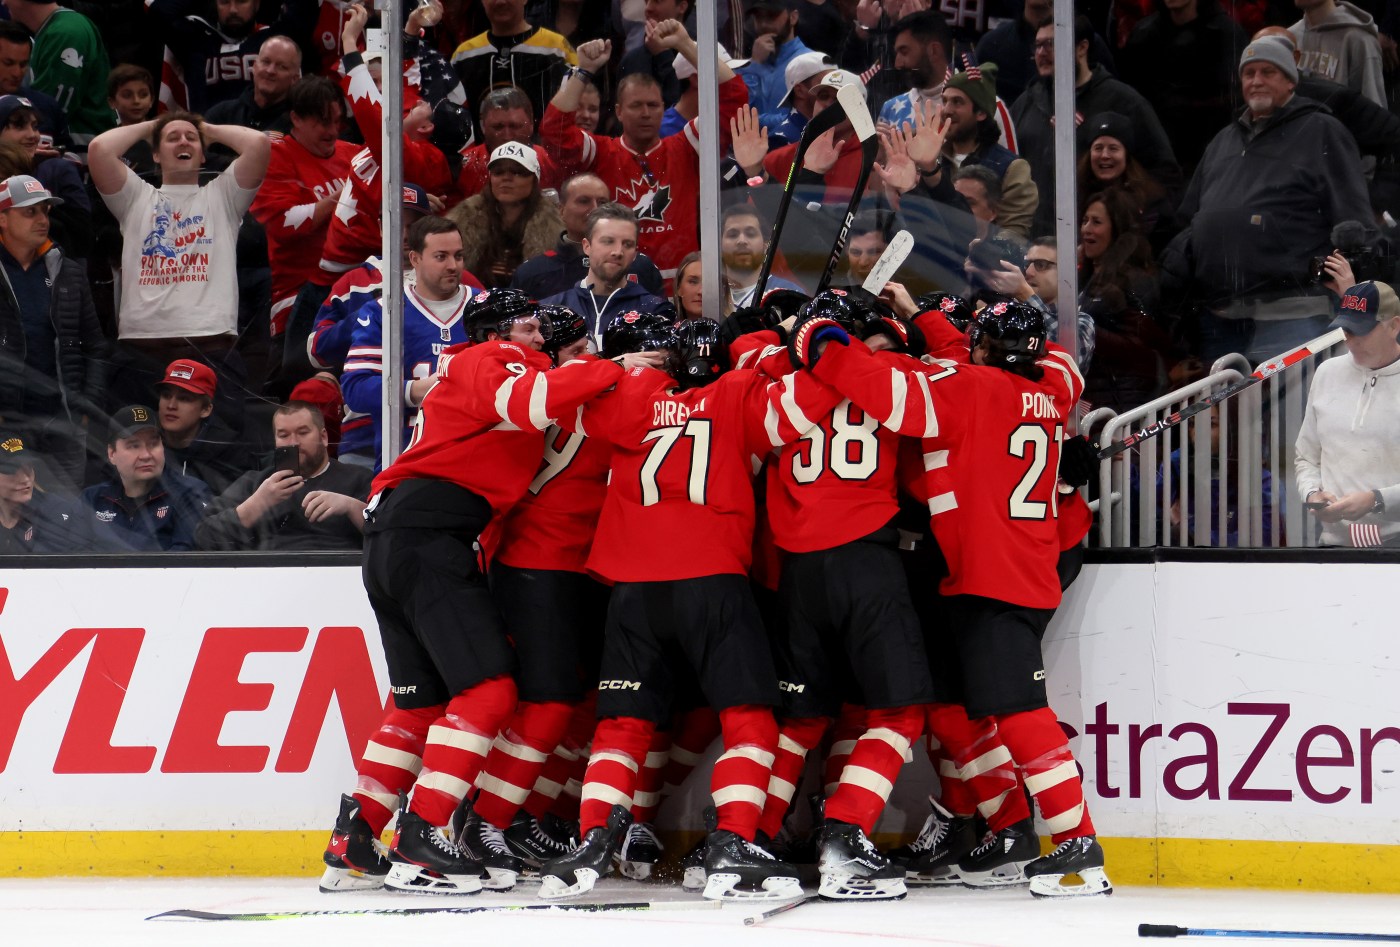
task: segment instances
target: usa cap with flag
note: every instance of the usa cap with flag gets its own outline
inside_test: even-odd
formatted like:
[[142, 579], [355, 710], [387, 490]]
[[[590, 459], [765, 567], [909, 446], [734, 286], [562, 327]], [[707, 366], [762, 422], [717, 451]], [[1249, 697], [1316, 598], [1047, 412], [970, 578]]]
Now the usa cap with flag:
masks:
[[1400, 298], [1389, 284], [1373, 281], [1368, 281], [1353, 286], [1344, 292], [1339, 308], [1339, 313], [1329, 328], [1339, 328], [1356, 335], [1369, 334], [1382, 321], [1400, 315]]
[[510, 160], [524, 168], [537, 178], [540, 176], [540, 166], [538, 157], [531, 146], [517, 142], [509, 141], [502, 144], [492, 151], [488, 163], [488, 168], [497, 161], [504, 160]]
[[168, 365], [164, 376], [159, 384], [170, 385], [213, 399], [217, 389], [217, 378], [213, 369], [204, 363], [188, 359], [178, 359]]
[[418, 184], [406, 182], [402, 186], [402, 205], [404, 209], [417, 211], [425, 215], [431, 215], [433, 211], [426, 190]]
[[64, 203], [62, 199], [55, 197], [40, 181], [29, 175], [14, 175], [0, 182], [0, 211], [21, 208], [47, 202], [56, 206]]

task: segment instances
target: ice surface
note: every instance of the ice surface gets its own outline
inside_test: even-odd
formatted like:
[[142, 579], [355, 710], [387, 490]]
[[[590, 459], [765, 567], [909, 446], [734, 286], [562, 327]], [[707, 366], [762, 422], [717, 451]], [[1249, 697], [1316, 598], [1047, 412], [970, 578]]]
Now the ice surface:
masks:
[[[258, 947], [342, 947], [373, 944], [377, 947], [605, 947], [743, 947], [757, 945], [808, 947], [912, 943], [974, 947], [1095, 947], [1132, 944], [1201, 943], [1201, 939], [1138, 940], [1138, 922], [1185, 926], [1400, 934], [1400, 896], [1121, 887], [1111, 896], [1053, 903], [1034, 899], [1024, 890], [913, 889], [906, 901], [880, 904], [811, 903], [749, 928], [742, 921], [762, 907], [726, 904], [721, 910], [657, 911], [642, 913], [511, 913], [466, 915], [313, 917], [259, 922], [146, 921], [147, 916], [178, 908], [228, 912], [536, 904], [536, 886], [521, 884], [514, 892], [466, 897], [407, 896], [378, 892], [321, 895], [314, 878], [210, 879], [0, 879], [0, 927], [6, 944], [86, 945], [160, 947], [170, 945], [254, 945]], [[695, 901], [699, 898], [672, 887], [609, 879], [600, 883], [593, 901]]]

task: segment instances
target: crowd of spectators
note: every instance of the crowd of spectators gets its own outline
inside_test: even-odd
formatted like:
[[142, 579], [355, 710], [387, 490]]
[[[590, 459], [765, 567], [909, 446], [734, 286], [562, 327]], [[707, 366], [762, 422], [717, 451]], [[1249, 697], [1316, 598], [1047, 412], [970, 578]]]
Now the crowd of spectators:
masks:
[[[1054, 326], [1057, 267], [1079, 267], [1078, 339], [1090, 406], [1128, 410], [1198, 376], [1226, 352], [1261, 360], [1324, 332], [1352, 282], [1389, 279], [1400, 204], [1400, 118], [1394, 112], [1400, 19], [1379, 0], [1080, 2], [1073, 26], [1078, 165], [1054, 167], [1053, 30], [1049, 0], [940, 6], [927, 0], [750, 0], [719, 5], [720, 50], [697, 47], [693, 0], [420, 0], [396, 26], [366, 4], [321, 0], [160, 0], [116, 2], [3, 0], [0, 56], [0, 552], [356, 548], [360, 508], [378, 460], [384, 95], [402, 97], [405, 311], [423, 345], [405, 353], [406, 423], [474, 292], [508, 286], [579, 313], [594, 340], [611, 315], [628, 310], [720, 318], [753, 304], [783, 182], [797, 190], [766, 288], [812, 291], [838, 229], [850, 223], [849, 244], [831, 285], [859, 286], [895, 231], [909, 229], [917, 246], [898, 276], [900, 292], [1027, 300]], [[863, 158], [849, 121], [815, 140], [800, 168], [791, 169], [803, 127], [854, 84], [878, 119], [880, 153], [853, 222], [842, 219]], [[722, 214], [719, 252], [699, 246], [700, 127], [713, 120], [722, 146]], [[1053, 234], [1056, 172], [1077, 175], [1079, 246], [1057, 250]], [[719, 114], [698, 114], [699, 62], [714, 57]], [[385, 30], [403, 32], [403, 79], [383, 75]], [[721, 269], [722, 298], [702, 299], [704, 267]]]

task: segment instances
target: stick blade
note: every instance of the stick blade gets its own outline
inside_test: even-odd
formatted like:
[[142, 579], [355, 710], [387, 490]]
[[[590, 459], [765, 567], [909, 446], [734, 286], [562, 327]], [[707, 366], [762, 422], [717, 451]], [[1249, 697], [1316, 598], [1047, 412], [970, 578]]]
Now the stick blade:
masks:
[[149, 921], [168, 920], [186, 920], [219, 921], [233, 919], [230, 915], [216, 912], [209, 912], [190, 909], [175, 909], [150, 916], [144, 919]]
[[874, 295], [878, 295], [907, 259], [914, 245], [914, 238], [908, 230], [901, 230], [895, 234], [863, 283], [862, 288]]
[[837, 100], [843, 108], [846, 118], [850, 121], [858, 139], [864, 142], [875, 135], [876, 129], [865, 100], [863, 90], [856, 84], [850, 83], [837, 90]]

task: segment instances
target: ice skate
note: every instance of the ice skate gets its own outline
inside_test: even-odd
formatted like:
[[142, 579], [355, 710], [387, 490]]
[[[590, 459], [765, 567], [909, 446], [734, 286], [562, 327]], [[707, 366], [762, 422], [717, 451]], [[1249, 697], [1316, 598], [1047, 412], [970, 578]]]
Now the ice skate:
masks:
[[795, 866], [775, 860], [768, 852], [731, 831], [715, 830], [707, 836], [704, 859], [705, 881], [703, 897], [713, 900], [785, 900], [799, 897], [803, 895]]
[[635, 822], [628, 826], [626, 834], [618, 853], [619, 870], [623, 876], [635, 880], [646, 880], [651, 877], [654, 867], [661, 859], [664, 852], [664, 848], [652, 824]]
[[482, 881], [483, 887], [489, 890], [508, 890], [514, 886], [518, 876], [524, 869], [524, 861], [511, 852], [502, 830], [483, 819], [468, 807], [465, 813], [466, 817], [459, 836], [459, 845], [467, 855], [481, 864], [486, 873]]
[[955, 816], [943, 809], [939, 803], [930, 799], [931, 812], [916, 839], [908, 845], [897, 848], [887, 853], [889, 859], [904, 868], [906, 885], [957, 885], [962, 883], [957, 863], [978, 845], [974, 816]]
[[[1024, 867], [1024, 874], [1029, 880], [1031, 894], [1037, 897], [1052, 898], [1081, 897], [1113, 894], [1112, 884], [1104, 872], [1104, 852], [1093, 835], [1065, 840], [1050, 853], [1034, 860]], [[1082, 882], [1078, 885], [1064, 886], [1063, 877], [1070, 874], [1078, 875]]]
[[818, 842], [820, 882], [818, 894], [825, 900], [897, 900], [906, 897], [904, 868], [891, 862], [876, 850], [859, 826], [829, 819], [821, 828]]
[[385, 881], [387, 887], [401, 892], [435, 894], [478, 894], [482, 889], [483, 866], [461, 851], [455, 841], [450, 827], [435, 827], [413, 812], [406, 810], [401, 813], [389, 855], [392, 866]]
[[539, 881], [539, 867], [547, 861], [569, 854], [577, 845], [576, 833], [569, 823], [548, 813], [538, 820], [522, 809], [504, 832], [505, 841], [511, 853], [521, 860], [522, 867], [516, 881]]
[[326, 893], [382, 889], [390, 867], [387, 857], [388, 850], [373, 833], [370, 827], [362, 817], [360, 803], [351, 795], [345, 794], [341, 796], [340, 810], [323, 857], [326, 867], [319, 883], [319, 889]]
[[972, 887], [993, 887], [1026, 884], [1022, 869], [1039, 854], [1039, 842], [1032, 818], [1027, 818], [997, 832], [989, 832], [981, 844], [958, 862], [958, 870], [963, 884]]
[[706, 848], [706, 837], [702, 836], [687, 854], [681, 859], [682, 877], [681, 885], [684, 891], [699, 891], [704, 889], [706, 882], [704, 859]]
[[570, 898], [590, 892], [598, 879], [611, 873], [613, 857], [619, 848], [631, 817], [627, 809], [620, 805], [614, 805], [606, 824], [589, 829], [578, 847], [569, 854], [553, 859], [540, 867], [541, 886], [540, 897], [552, 900]]

